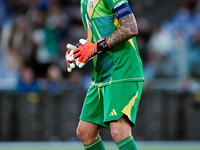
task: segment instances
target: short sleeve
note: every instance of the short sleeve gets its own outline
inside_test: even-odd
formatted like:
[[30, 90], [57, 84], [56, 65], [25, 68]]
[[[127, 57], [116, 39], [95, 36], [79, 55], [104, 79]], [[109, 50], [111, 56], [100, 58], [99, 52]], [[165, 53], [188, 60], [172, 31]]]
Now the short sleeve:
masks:
[[114, 7], [117, 7], [117, 5], [121, 6], [120, 5], [128, 3], [128, 0], [103, 0], [104, 4], [107, 6], [110, 11], [113, 11]]

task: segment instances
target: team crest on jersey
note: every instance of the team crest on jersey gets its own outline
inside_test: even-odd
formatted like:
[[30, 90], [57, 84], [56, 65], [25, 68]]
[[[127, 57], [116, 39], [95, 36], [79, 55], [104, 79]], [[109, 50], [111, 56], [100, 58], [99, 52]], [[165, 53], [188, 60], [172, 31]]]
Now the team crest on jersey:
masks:
[[93, 9], [94, 5], [94, 0], [90, 0], [90, 9]]
[[88, 0], [87, 7], [87, 12], [90, 19], [91, 19], [92, 15], [94, 11], [95, 6], [96, 7], [100, 0]]

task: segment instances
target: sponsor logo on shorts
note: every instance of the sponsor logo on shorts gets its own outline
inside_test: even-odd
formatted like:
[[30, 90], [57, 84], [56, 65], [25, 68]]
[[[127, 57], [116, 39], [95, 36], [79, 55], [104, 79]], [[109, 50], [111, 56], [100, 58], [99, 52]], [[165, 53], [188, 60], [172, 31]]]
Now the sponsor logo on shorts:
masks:
[[114, 116], [117, 115], [117, 114], [114, 108], [111, 112], [110, 116]]

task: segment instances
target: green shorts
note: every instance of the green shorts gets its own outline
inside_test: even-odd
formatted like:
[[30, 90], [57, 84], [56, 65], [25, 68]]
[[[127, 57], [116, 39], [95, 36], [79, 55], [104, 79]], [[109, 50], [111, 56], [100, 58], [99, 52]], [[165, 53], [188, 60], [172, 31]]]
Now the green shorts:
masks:
[[119, 120], [122, 116], [124, 113], [129, 119], [132, 127], [133, 126], [134, 126], [139, 103], [142, 91], [143, 83], [144, 82], [125, 82], [127, 83], [114, 84], [107, 86], [103, 87], [99, 87], [93, 86], [91, 85], [87, 93], [83, 106], [81, 114], [80, 119], [84, 121], [94, 123], [99, 125], [105, 128], [109, 129], [109, 123], [113, 121]]

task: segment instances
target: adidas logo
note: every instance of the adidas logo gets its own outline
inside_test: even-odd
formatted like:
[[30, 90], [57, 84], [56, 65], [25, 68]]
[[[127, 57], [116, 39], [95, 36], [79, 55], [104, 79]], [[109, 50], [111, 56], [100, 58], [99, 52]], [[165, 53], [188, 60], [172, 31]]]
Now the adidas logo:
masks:
[[111, 112], [110, 116], [114, 116], [117, 115], [117, 114], [114, 108]]

